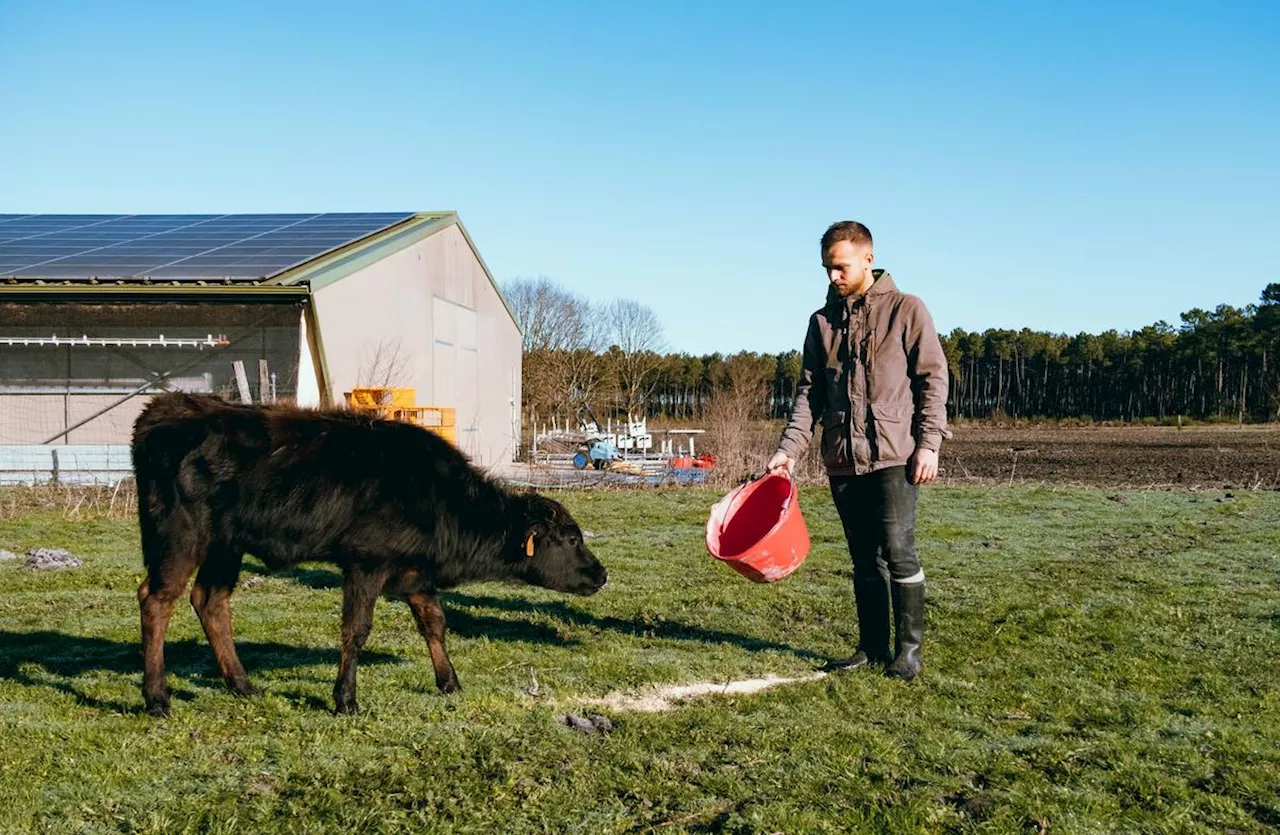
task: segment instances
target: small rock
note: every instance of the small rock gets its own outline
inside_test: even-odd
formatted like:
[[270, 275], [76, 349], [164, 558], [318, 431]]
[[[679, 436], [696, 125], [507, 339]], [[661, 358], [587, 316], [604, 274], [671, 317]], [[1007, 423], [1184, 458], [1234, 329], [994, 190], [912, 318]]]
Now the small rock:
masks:
[[248, 589], [258, 585], [264, 582], [265, 578], [260, 575], [255, 575], [245, 579], [240, 584], [241, 589]]
[[562, 721], [569, 727], [582, 733], [588, 735], [594, 735], [599, 732], [598, 728], [589, 720], [572, 714], [567, 714], [562, 717]]
[[14, 560], [19, 558], [17, 554], [4, 549], [0, 549], [0, 561]]
[[565, 725], [581, 733], [588, 735], [604, 734], [612, 731], [614, 726], [608, 718], [600, 715], [591, 715], [588, 719], [572, 714], [566, 714], [561, 718]]
[[597, 533], [583, 529], [582, 531], [582, 535], [584, 539], [593, 539], [599, 536]]
[[67, 568], [79, 568], [83, 562], [69, 554], [66, 550], [58, 549], [30, 548], [26, 553], [26, 567], [38, 570], [45, 570]]
[[1130, 501], [1129, 497], [1125, 494], [1118, 493], [1108, 496], [1108, 499], [1123, 505], [1128, 505]]

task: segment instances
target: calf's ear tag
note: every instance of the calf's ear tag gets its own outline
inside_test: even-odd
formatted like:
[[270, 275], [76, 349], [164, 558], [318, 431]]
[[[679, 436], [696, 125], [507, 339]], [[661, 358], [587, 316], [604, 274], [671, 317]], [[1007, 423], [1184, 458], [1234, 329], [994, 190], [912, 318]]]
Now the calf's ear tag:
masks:
[[528, 538], [525, 544], [525, 553], [528, 558], [532, 558], [534, 555], [534, 534], [531, 533]]

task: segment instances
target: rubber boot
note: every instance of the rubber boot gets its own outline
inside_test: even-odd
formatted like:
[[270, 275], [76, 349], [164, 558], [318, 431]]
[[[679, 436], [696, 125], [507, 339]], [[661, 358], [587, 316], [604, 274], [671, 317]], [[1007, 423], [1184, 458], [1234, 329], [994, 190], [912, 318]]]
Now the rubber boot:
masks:
[[925, 582], [906, 584], [894, 582], [892, 586], [892, 596], [895, 620], [895, 658], [886, 670], [886, 675], [908, 681], [919, 675], [923, 667], [922, 648], [924, 625]]
[[854, 588], [859, 628], [859, 650], [850, 658], [830, 663], [822, 669], [829, 671], [855, 669], [871, 664], [888, 662], [890, 658], [889, 640], [890, 636], [890, 598], [887, 580], [878, 574], [870, 577], [855, 578]]

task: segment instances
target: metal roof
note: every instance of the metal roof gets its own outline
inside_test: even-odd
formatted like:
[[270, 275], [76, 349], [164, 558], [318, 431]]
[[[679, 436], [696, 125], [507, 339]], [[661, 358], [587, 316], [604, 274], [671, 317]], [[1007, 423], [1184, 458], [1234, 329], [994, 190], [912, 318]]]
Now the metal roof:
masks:
[[0, 299], [19, 301], [115, 301], [126, 299], [296, 301], [406, 247], [454, 226], [465, 240], [517, 329], [521, 328], [507, 298], [455, 212], [406, 213], [243, 214], [217, 215], [102, 215], [0, 214]]
[[0, 214], [0, 283], [15, 284], [44, 283], [70, 284], [107, 282], [112, 284], [159, 283], [179, 285], [259, 283], [414, 221], [439, 219], [449, 213], [422, 214], [402, 213], [374, 213], [179, 215], [36, 215]]

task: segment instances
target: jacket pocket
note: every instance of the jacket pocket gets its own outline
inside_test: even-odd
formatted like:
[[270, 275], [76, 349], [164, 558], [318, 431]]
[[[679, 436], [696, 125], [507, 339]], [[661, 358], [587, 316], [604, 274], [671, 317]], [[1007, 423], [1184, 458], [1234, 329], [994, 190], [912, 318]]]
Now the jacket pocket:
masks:
[[846, 412], [825, 412], [821, 418], [822, 432], [822, 456], [824, 465], [828, 468], [841, 468], [849, 466], [852, 460], [848, 427], [848, 417]]
[[875, 435], [875, 451], [874, 460], [878, 462], [899, 461], [906, 461], [914, 451], [915, 446], [912, 431], [913, 406], [898, 404], [873, 404], [871, 410]]

